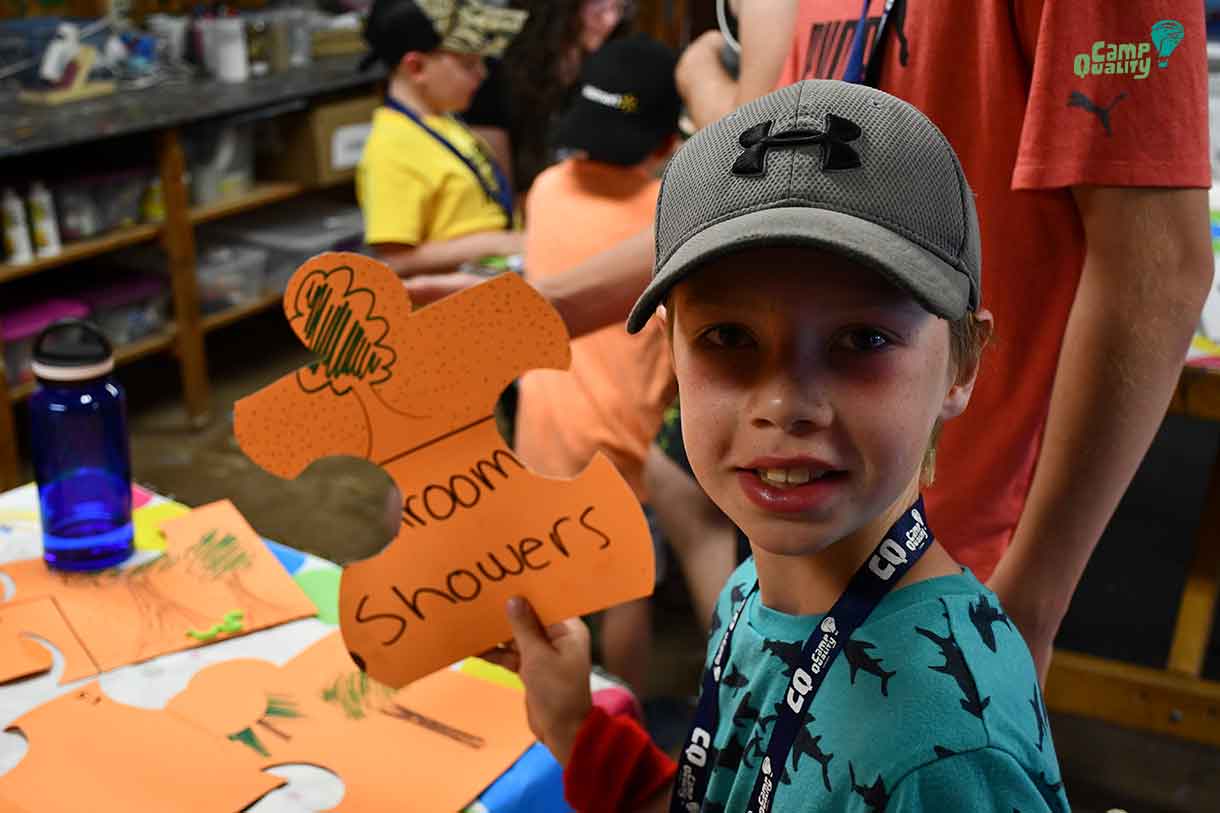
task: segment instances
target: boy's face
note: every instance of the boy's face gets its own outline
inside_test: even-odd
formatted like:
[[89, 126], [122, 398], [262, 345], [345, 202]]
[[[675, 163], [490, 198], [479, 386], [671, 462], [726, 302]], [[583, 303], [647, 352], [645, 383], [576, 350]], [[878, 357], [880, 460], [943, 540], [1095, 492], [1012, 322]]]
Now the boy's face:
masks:
[[432, 109], [439, 113], [459, 112], [468, 108], [476, 92], [487, 75], [483, 57], [476, 54], [463, 54], [439, 49], [428, 53], [412, 52], [411, 57], [412, 62], [411, 76], [418, 91], [424, 95]]
[[687, 453], [698, 481], [713, 500], [747, 535], [757, 549], [780, 555], [809, 555], [856, 533], [875, 542], [918, 492], [920, 465], [935, 422], [959, 414], [969, 396], [969, 386], [957, 386], [950, 357], [948, 323], [924, 310], [911, 296], [873, 272], [844, 259], [811, 249], [779, 247], [745, 251], [712, 261], [673, 289], [668, 316], [673, 322], [673, 355], [681, 396], [682, 422]]

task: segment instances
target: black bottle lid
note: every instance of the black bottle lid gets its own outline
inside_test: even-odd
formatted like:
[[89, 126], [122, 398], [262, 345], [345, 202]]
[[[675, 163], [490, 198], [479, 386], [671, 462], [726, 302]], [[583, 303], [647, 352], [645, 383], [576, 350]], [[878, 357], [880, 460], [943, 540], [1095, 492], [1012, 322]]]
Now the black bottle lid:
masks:
[[112, 344], [100, 328], [88, 321], [77, 319], [62, 319], [44, 328], [35, 339], [31, 368], [37, 379], [61, 382], [83, 381], [98, 378], [108, 374], [114, 369], [114, 357]]

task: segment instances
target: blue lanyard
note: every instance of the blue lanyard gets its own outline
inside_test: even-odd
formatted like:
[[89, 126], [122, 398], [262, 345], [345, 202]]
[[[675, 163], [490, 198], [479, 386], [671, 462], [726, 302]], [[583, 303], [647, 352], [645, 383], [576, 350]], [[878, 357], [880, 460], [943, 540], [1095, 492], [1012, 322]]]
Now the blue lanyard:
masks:
[[873, 87], [877, 87], [884, 54], [891, 13], [897, 4], [897, 0], [886, 0], [879, 22], [877, 31], [867, 65], [863, 60], [868, 28], [868, 12], [872, 0], [864, 0], [859, 20], [856, 28], [843, 77], [846, 82], [867, 84]]
[[505, 214], [507, 228], [511, 229], [513, 225], [513, 198], [510, 184], [495, 158], [489, 154], [484, 155], [494, 175], [496, 187], [493, 189], [473, 161], [459, 150], [447, 139], [425, 123], [419, 115], [406, 106], [388, 95], [385, 100], [386, 107], [404, 115], [460, 160], [472, 173], [489, 200], [495, 201]]
[[[849, 639], [892, 588], [935, 541], [923, 518], [924, 507], [921, 496], [894, 524], [865, 563], [855, 573], [842, 594], [805, 643], [798, 663], [808, 664], [794, 669], [749, 800], [749, 813], [769, 813], [777, 785], [783, 773], [791, 748], [817, 693], [845, 641]], [[734, 631], [746, 606], [758, 588], [757, 581], [747, 596], [735, 610], [704, 677], [694, 721], [679, 760], [670, 813], [696, 813], [702, 806], [716, 755], [713, 747], [719, 719], [719, 688]]]

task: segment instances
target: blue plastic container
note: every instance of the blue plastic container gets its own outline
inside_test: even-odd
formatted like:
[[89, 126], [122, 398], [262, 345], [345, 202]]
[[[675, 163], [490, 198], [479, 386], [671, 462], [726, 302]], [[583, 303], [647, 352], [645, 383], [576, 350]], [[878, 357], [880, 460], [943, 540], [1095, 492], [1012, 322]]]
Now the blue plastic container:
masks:
[[96, 570], [116, 565], [129, 557], [133, 551], [131, 477], [124, 391], [112, 375], [114, 360], [110, 342], [97, 326], [80, 320], [61, 320], [43, 330], [35, 341], [31, 366], [39, 384], [30, 402], [32, 455], [39, 494], [46, 564], [62, 570]]

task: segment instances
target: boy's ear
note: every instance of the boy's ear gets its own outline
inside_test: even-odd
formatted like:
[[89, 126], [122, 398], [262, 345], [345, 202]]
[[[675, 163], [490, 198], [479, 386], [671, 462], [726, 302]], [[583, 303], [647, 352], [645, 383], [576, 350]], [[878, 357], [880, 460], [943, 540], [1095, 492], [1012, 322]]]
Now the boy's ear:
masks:
[[[941, 420], [947, 420], [958, 416], [964, 411], [969, 402], [979, 370], [982, 355], [980, 351], [971, 358], [962, 360], [961, 365], [955, 372], [955, 379], [945, 397], [942, 407]], [[979, 347], [986, 347], [992, 334], [994, 323], [992, 314], [987, 309], [979, 309], [975, 315], [979, 337]]]
[[400, 69], [405, 70], [406, 74], [411, 77], [415, 77], [425, 68], [427, 55], [425, 53], [417, 51], [408, 51], [403, 57], [399, 64]]

